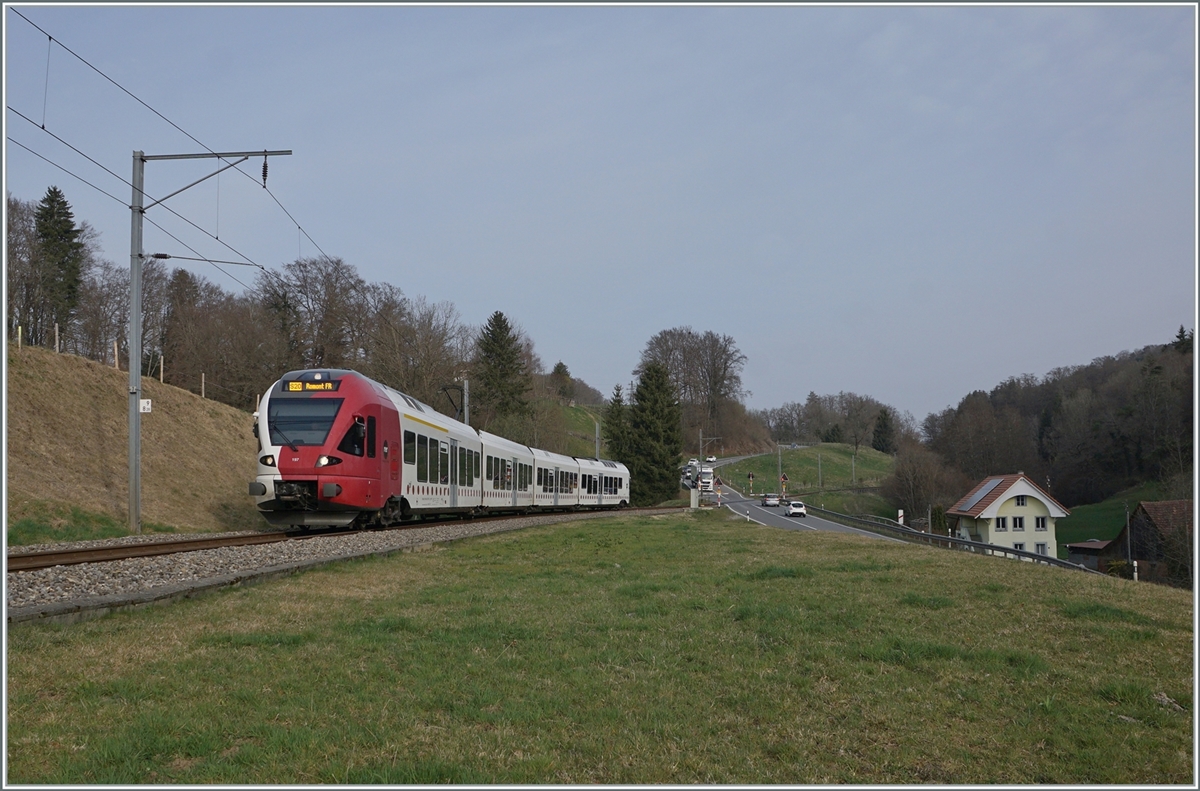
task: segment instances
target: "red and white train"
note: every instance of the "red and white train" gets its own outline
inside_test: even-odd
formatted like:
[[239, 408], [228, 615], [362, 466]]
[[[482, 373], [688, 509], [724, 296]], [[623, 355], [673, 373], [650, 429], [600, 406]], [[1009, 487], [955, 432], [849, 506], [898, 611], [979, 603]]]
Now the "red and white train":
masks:
[[536, 449], [481, 431], [446, 416], [408, 396], [347, 369], [299, 370], [285, 374], [260, 401], [253, 430], [260, 443], [257, 478], [248, 487], [266, 521], [278, 526], [344, 526], [352, 524], [394, 524], [418, 515], [458, 515], [546, 510], [620, 508], [629, 504], [629, 472], [625, 465], [612, 461], [572, 457]]

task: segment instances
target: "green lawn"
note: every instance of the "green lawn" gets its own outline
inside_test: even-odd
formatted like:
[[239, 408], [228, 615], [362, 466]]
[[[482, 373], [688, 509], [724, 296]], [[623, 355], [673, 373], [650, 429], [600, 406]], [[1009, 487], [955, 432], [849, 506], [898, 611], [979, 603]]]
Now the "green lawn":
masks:
[[180, 603], [69, 626], [30, 623], [8, 632], [8, 784], [488, 783], [493, 784], [888, 784], [1047, 783], [1179, 784], [1192, 783], [1192, 599], [1186, 591], [1022, 563], [852, 536], [772, 529], [708, 511], [649, 517], [612, 517], [459, 541], [438, 551], [342, 564], [249, 588], [230, 589]]
[[1057, 544], [1064, 548], [1066, 544], [1091, 540], [1110, 540], [1116, 537], [1125, 525], [1125, 506], [1127, 502], [1130, 516], [1141, 500], [1162, 500], [1159, 483], [1150, 482], [1126, 491], [1099, 503], [1072, 507], [1068, 517], [1056, 520], [1055, 528]]

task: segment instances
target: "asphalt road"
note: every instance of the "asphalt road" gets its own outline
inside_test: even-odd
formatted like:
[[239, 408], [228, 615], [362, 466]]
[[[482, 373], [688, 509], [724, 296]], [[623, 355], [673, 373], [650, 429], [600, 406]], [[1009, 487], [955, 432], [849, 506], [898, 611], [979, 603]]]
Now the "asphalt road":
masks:
[[748, 516], [751, 521], [768, 526], [797, 531], [815, 530], [855, 534], [883, 540], [903, 542], [897, 539], [864, 530], [835, 523], [810, 514], [804, 518], [786, 516], [786, 507], [762, 507], [760, 498], [748, 498], [727, 487], [722, 487], [721, 500], [722, 505], [738, 515]]

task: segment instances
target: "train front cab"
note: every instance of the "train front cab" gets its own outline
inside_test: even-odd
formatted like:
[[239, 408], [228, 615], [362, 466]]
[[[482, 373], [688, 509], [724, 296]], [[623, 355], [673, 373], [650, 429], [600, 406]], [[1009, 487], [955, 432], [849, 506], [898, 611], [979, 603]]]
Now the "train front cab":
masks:
[[387, 501], [388, 493], [382, 481], [379, 442], [381, 405], [369, 380], [352, 371], [331, 369], [289, 372], [271, 387], [258, 406], [255, 428], [260, 444], [257, 477], [248, 488], [265, 520], [276, 526], [347, 526], [363, 513], [379, 511]]

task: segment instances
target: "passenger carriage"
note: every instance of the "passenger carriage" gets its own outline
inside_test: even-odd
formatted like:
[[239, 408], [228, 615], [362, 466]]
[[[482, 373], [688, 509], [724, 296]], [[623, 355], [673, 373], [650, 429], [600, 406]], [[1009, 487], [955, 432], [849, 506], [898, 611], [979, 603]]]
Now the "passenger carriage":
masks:
[[580, 469], [579, 505], [593, 508], [621, 506], [629, 502], [628, 471], [625, 465], [607, 460], [577, 459]]
[[533, 506], [533, 474], [534, 456], [528, 447], [481, 430], [479, 434], [482, 441], [483, 467], [483, 489], [481, 503], [483, 508], [489, 511], [524, 510]]
[[575, 458], [539, 449], [532, 449], [535, 460], [535, 505], [542, 508], [568, 508], [577, 506], [579, 502], [579, 463]]

